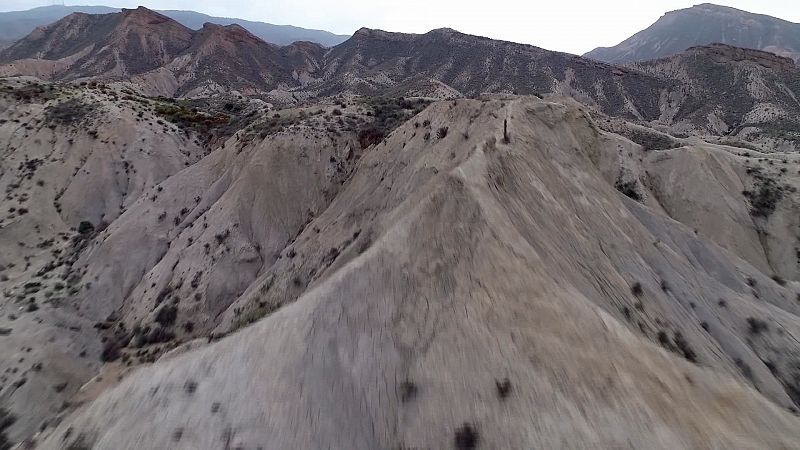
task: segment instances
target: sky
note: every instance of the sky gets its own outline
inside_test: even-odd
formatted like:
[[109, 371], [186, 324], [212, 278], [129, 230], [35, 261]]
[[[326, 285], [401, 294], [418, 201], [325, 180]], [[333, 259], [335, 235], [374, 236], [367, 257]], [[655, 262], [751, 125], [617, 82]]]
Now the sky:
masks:
[[[216, 16], [231, 17], [326, 30], [339, 34], [350, 34], [362, 27], [376, 28], [391, 31], [423, 33], [436, 28], [448, 27], [466, 33], [534, 45], [548, 49], [581, 54], [599, 46], [612, 46], [653, 23], [667, 11], [689, 7], [702, 1], [698, 0], [567, 0], [558, 1], [528, 0], [327, 0], [65, 0], [68, 5], [102, 4], [108, 6], [132, 8], [141, 5], [154, 9], [188, 9]], [[797, 0], [721, 0], [717, 3], [753, 12], [775, 16], [800, 24], [800, 7]], [[0, 0], [0, 11], [20, 10], [51, 4], [54, 0]]]

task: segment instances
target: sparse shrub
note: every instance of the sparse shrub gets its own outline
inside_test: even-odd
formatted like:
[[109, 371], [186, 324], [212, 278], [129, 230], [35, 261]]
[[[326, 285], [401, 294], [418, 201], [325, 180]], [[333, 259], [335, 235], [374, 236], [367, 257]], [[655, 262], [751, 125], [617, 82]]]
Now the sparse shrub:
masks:
[[649, 129], [626, 129], [621, 131], [621, 134], [632, 141], [642, 146], [644, 151], [665, 150], [677, 148], [681, 146], [680, 142], [665, 134]]
[[45, 110], [45, 118], [48, 123], [52, 124], [70, 126], [78, 126], [88, 121], [98, 111], [98, 105], [94, 103], [88, 104], [76, 98], [74, 98], [49, 106]]
[[443, 139], [447, 136], [449, 129], [448, 127], [442, 127], [437, 130], [437, 138], [439, 139]]
[[771, 277], [775, 282], [781, 286], [786, 286], [786, 280], [784, 279], [779, 275], [775, 274], [776, 275], [772, 275]]
[[78, 227], [78, 233], [82, 234], [83, 235], [89, 234], [93, 232], [95, 228], [94, 226], [91, 222], [87, 221], [81, 221]]
[[416, 396], [418, 389], [416, 385], [413, 381], [407, 380], [401, 383], [399, 387], [400, 389], [400, 398], [402, 402], [406, 402], [410, 400]]
[[215, 241], [216, 239], [218, 245], [220, 245], [225, 242], [225, 240], [229, 237], [230, 233], [230, 229], [227, 229], [223, 232], [215, 234]]
[[363, 149], [381, 141], [395, 129], [406, 121], [413, 115], [418, 113], [427, 106], [429, 102], [424, 100], [412, 101], [402, 98], [392, 98], [376, 97], [374, 98], [366, 98], [365, 103], [372, 109], [367, 111], [367, 115], [375, 117], [372, 121], [359, 130], [359, 141]]
[[748, 191], [744, 191], [743, 195], [748, 198], [751, 204], [751, 216], [756, 217], [768, 218], [773, 213], [778, 203], [783, 197], [783, 190], [773, 180], [761, 177], [757, 179], [756, 188], [756, 192]]
[[302, 287], [304, 283], [302, 279], [300, 276], [294, 276], [292, 279], [292, 284], [296, 287]]
[[637, 282], [635, 282], [631, 287], [631, 291], [634, 296], [639, 297], [643, 295], [643, 289], [641, 283]]
[[170, 326], [175, 323], [177, 316], [177, 307], [173, 305], [163, 305], [156, 314], [154, 321], [165, 327]]
[[764, 365], [768, 368], [772, 375], [777, 377], [779, 374], [779, 370], [775, 364], [771, 361], [769, 360], [765, 360], [763, 361]]
[[372, 145], [379, 143], [383, 140], [385, 136], [384, 132], [374, 127], [370, 127], [359, 131], [358, 136], [359, 143], [362, 149], [365, 149]]
[[112, 362], [120, 358], [121, 352], [121, 347], [120, 343], [113, 339], [107, 341], [104, 343], [100, 358], [102, 362]]
[[500, 399], [505, 399], [510, 395], [512, 388], [511, 382], [507, 377], [502, 380], [496, 380], [497, 393]]
[[155, 109], [155, 113], [163, 117], [169, 121], [184, 129], [193, 129], [196, 131], [206, 133], [216, 128], [224, 128], [231, 124], [230, 116], [220, 113], [207, 113], [201, 112], [196, 108], [191, 107], [187, 102], [183, 101], [174, 103], [170, 103], [171, 99], [163, 99], [164, 102], [157, 105]]
[[194, 380], [189, 380], [185, 382], [184, 387], [184, 391], [188, 394], [193, 394], [196, 390], [198, 385], [197, 382], [193, 381]]
[[333, 247], [332, 246], [322, 259], [321, 264], [326, 267], [330, 266], [338, 257], [341, 251], [337, 248]]
[[9, 440], [6, 434], [6, 430], [13, 425], [16, 421], [16, 417], [7, 410], [0, 407], [0, 450], [8, 450], [12, 448], [12, 444]]
[[750, 316], [747, 320], [748, 328], [748, 332], [753, 335], [757, 335], [763, 332], [768, 330], [768, 324], [764, 321]]
[[751, 367], [741, 359], [737, 357], [734, 361], [737, 366], [741, 372], [748, 380], [752, 381], [753, 379], [753, 375]]
[[470, 423], [465, 423], [455, 431], [455, 449], [462, 450], [469, 450], [477, 448], [479, 441], [479, 433]]
[[697, 359], [696, 354], [685, 339], [680, 332], [675, 332], [673, 337], [673, 341], [678, 352], [691, 362], [696, 362]]
[[666, 348], [671, 349], [672, 346], [668, 335], [665, 331], [661, 330], [657, 333], [657, 338], [660, 344]]
[[641, 196], [637, 190], [637, 183], [634, 181], [624, 181], [621, 177], [617, 179], [615, 184], [615, 188], [620, 192], [630, 198], [638, 202], [642, 200]]

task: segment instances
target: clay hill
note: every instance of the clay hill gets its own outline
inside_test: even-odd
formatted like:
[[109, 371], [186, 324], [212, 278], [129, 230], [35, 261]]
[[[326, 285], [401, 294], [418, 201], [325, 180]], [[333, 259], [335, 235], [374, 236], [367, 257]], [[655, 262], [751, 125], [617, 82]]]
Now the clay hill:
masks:
[[800, 24], [794, 23], [766, 15], [756, 14], [729, 7], [705, 3], [688, 8], [668, 12], [648, 28], [637, 33], [614, 47], [600, 47], [584, 55], [590, 58], [611, 63], [620, 64], [656, 59], [681, 53], [688, 48], [718, 43], [739, 47], [766, 51], [800, 61]]
[[[486, 447], [573, 446], [717, 446], [791, 447], [797, 438], [799, 309], [798, 154], [766, 153], [686, 139], [676, 148], [653, 151], [599, 127], [586, 109], [568, 98], [498, 97], [425, 103], [416, 101], [332, 100], [266, 113], [257, 102], [233, 106], [254, 119], [232, 134], [219, 130], [231, 120], [165, 100], [146, 98], [105, 87], [67, 87], [14, 79], [3, 84], [3, 215], [2, 224], [2, 404], [16, 420], [6, 432], [10, 440], [32, 439], [42, 448], [181, 448], [252, 447], [443, 448], [472, 438]], [[380, 127], [390, 134], [371, 142], [363, 132]]]
[[0, 78], [0, 370], [0, 447], [55, 449], [514, 448], [796, 448], [800, 438], [800, 165], [795, 133], [797, 70], [789, 60], [764, 52], [725, 46], [697, 47], [679, 55], [626, 67], [440, 29], [417, 36], [365, 29], [328, 51], [313, 44], [273, 47], [240, 27], [208, 25], [196, 32], [145, 9], [104, 16], [76, 15], [33, 34], [1, 54], [17, 75]]

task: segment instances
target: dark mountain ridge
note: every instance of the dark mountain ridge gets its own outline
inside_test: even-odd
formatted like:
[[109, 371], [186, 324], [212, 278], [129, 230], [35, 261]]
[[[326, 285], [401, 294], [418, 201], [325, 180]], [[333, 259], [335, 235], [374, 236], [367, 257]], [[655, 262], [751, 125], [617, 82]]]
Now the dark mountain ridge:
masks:
[[[205, 23], [213, 23], [221, 25], [238, 24], [265, 41], [278, 45], [287, 45], [297, 41], [310, 41], [329, 47], [345, 41], [349, 36], [338, 35], [322, 30], [309, 29], [288, 25], [277, 25], [269, 23], [233, 18], [216, 17], [192, 11], [178, 10], [164, 10], [158, 12], [177, 21], [186, 27], [198, 30], [202, 28]], [[22, 38], [38, 27], [44, 26], [61, 19], [75, 12], [80, 12], [90, 14], [105, 14], [121, 12], [119, 8], [103, 6], [71, 6], [50, 5], [27, 10], [0, 13], [0, 42], [12, 42]]]
[[299, 59], [286, 57], [300, 49], [316, 58], [321, 55], [323, 47], [313, 43], [297, 43], [282, 48], [264, 41], [238, 25], [220, 25], [208, 23], [200, 30], [195, 31], [162, 14], [141, 7], [116, 13], [97, 15], [75, 13], [50, 25], [39, 28], [28, 36], [0, 52], [0, 61], [8, 63], [12, 73], [26, 74], [29, 69], [46, 79], [69, 81], [95, 77], [109, 81], [137, 80], [145, 85], [161, 86], [164, 95], [181, 95], [199, 86], [210, 83], [233, 89], [242, 89], [252, 94], [272, 89], [283, 83], [293, 83], [293, 68], [286, 65], [291, 62], [301, 65]]
[[15, 43], [1, 53], [3, 61], [26, 59], [59, 60], [72, 57], [75, 61], [57, 76], [64, 79], [103, 75], [127, 76], [142, 73], [164, 65], [190, 45], [195, 32], [164, 16], [144, 8], [109, 14], [94, 14], [74, 13], [51, 25], [38, 28], [27, 37]]
[[215, 96], [234, 91], [285, 106], [312, 98], [346, 95], [446, 98], [471, 97], [486, 93], [569, 96], [607, 116], [639, 122], [669, 133], [698, 133], [730, 139], [743, 139], [778, 148], [796, 148], [800, 138], [791, 133], [774, 133], [795, 120], [800, 96], [797, 67], [789, 59], [765, 52], [720, 45], [694, 48], [670, 59], [629, 66], [617, 66], [583, 57], [545, 50], [537, 47], [464, 34], [451, 29], [437, 29], [424, 34], [395, 33], [361, 28], [348, 40], [330, 49], [311, 43], [296, 43], [283, 48], [267, 43], [240, 26], [207, 25], [196, 32], [160, 14], [141, 8], [108, 15], [74, 15], [42, 28], [0, 53], [0, 75], [31, 75], [51, 81], [92, 80], [127, 83], [148, 95], [195, 98]]
[[338, 89], [349, 88], [360, 94], [376, 95], [389, 85], [416, 77], [435, 80], [445, 84], [463, 96], [473, 96], [488, 92], [498, 92], [540, 95], [555, 93], [573, 96], [610, 114], [655, 119], [659, 114], [657, 97], [649, 94], [676, 87], [671, 82], [569, 54], [549, 51], [533, 46], [469, 35], [450, 29], [438, 29], [419, 35], [387, 32], [362, 28], [349, 40], [333, 48], [325, 55], [325, 77], [336, 81], [347, 80], [348, 86], [338, 85]]

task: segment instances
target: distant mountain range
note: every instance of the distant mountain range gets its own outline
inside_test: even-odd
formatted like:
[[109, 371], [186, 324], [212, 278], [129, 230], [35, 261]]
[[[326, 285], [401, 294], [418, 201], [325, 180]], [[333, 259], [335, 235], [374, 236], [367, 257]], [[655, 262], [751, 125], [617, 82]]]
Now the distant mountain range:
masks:
[[695, 47], [671, 58], [623, 67], [531, 46], [463, 34], [451, 29], [439, 29], [423, 34], [401, 34], [363, 28], [346, 41], [328, 50], [319, 44], [300, 42], [281, 47], [268, 43], [238, 25], [223, 26], [207, 23], [197, 32], [162, 14], [141, 7], [119, 13], [96, 15], [75, 13], [34, 32], [0, 52], [0, 76], [28, 75], [51, 81], [83, 81], [122, 82], [149, 96], [204, 98], [235, 92], [281, 105], [297, 104], [306, 99], [342, 95], [454, 98], [490, 93], [566, 95], [607, 115], [647, 123], [674, 133], [700, 133], [727, 139], [739, 138], [777, 148], [800, 146], [800, 137], [784, 130], [799, 129], [800, 70], [791, 59], [756, 50], [746, 50], [721, 44]]
[[618, 64], [650, 60], [677, 54], [691, 47], [719, 43], [745, 48], [763, 50], [800, 61], [800, 24], [764, 15], [752, 13], [728, 7], [708, 3], [667, 13], [647, 29], [639, 32], [614, 47], [600, 47], [589, 52], [583, 56], [601, 61]]
[[[287, 25], [276, 25], [268, 23], [232, 18], [215, 17], [193, 11], [169, 10], [160, 13], [175, 20], [189, 28], [198, 30], [206, 23], [212, 23], [222, 25], [238, 24], [254, 35], [267, 42], [279, 45], [286, 45], [298, 41], [305, 41], [314, 42], [327, 47], [333, 46], [346, 40], [349, 36], [333, 34], [327, 31], [308, 29]], [[36, 8], [24, 11], [6, 12], [0, 13], [0, 48], [4, 47], [3, 42], [7, 44], [24, 37], [38, 27], [50, 24], [71, 14], [77, 12], [92, 14], [105, 14], [121, 12], [121, 8], [116, 8], [104, 6], [60, 6], [56, 5]]]
[[[277, 102], [282, 93], [303, 98], [350, 93], [361, 95], [395, 95], [437, 97], [473, 96], [485, 92], [501, 92], [526, 94], [563, 93], [594, 104], [609, 114], [623, 115], [635, 110], [637, 116], [653, 119], [659, 116], [658, 98], [647, 94], [670, 87], [670, 81], [620, 69], [573, 55], [549, 51], [535, 47], [463, 34], [451, 29], [438, 29], [425, 34], [402, 34], [362, 28], [350, 39], [326, 52], [320, 45], [307, 43], [280, 47], [266, 43], [237, 25], [222, 26], [207, 24], [201, 31], [195, 31], [162, 14], [141, 7], [115, 14], [94, 15], [75, 13], [37, 31], [0, 52], [0, 75], [30, 75], [49, 80], [70, 81], [90, 78], [130, 82], [149, 95], [204, 97], [224, 89], [265, 96]], [[597, 95], [597, 85], [604, 95]]]

